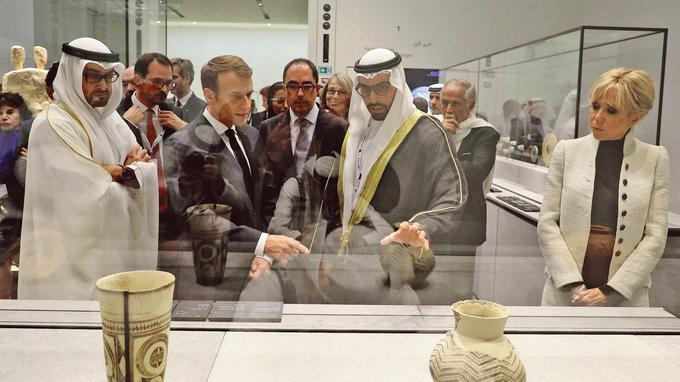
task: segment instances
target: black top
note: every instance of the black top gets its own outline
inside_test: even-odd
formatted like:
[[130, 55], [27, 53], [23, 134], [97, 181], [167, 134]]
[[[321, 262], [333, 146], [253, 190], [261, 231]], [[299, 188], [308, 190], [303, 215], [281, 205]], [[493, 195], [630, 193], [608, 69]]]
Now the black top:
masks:
[[618, 213], [618, 194], [621, 166], [623, 159], [623, 149], [625, 137], [619, 140], [605, 141], [599, 142], [596, 158], [596, 169], [592, 202], [591, 215], [591, 225], [599, 225], [608, 227], [610, 233], [615, 234], [616, 232]]

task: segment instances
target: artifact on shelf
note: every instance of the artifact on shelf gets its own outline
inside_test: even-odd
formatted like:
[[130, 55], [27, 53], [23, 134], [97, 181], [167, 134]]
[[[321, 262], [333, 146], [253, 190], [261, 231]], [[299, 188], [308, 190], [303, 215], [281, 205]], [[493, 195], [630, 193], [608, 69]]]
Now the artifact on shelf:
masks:
[[466, 300], [457, 302], [452, 305], [455, 321], [454, 330], [447, 332], [446, 336], [440, 340], [431, 353], [429, 364], [430, 372], [434, 381], [494, 381], [499, 382], [526, 381], [526, 372], [514, 346], [503, 334], [505, 324], [509, 315], [506, 308], [493, 302], [480, 300]]
[[101, 278], [95, 283], [98, 290], [101, 316], [107, 379], [110, 382], [132, 382], [155, 381], [160, 382], [164, 380], [168, 354], [168, 347], [175, 278], [171, 273], [157, 271], [134, 271], [115, 274]]
[[187, 216], [192, 244], [194, 263], [197, 284], [211, 286], [221, 284], [225, 272], [229, 238], [228, 233], [230, 224], [231, 206], [218, 204], [203, 204], [187, 208]]
[[11, 59], [15, 69], [3, 75], [2, 88], [3, 92], [13, 92], [21, 95], [30, 111], [35, 116], [44, 109], [42, 104], [49, 101], [45, 89], [45, 81], [47, 70], [44, 69], [47, 62], [47, 50], [39, 46], [34, 46], [34, 60], [37, 68], [24, 68], [25, 56], [25, 51], [23, 47], [19, 46], [11, 46]]
[[553, 151], [558, 142], [558, 138], [556, 134], [552, 133], [547, 133], [543, 141], [542, 154], [542, 159], [545, 165], [545, 166], [549, 167]]

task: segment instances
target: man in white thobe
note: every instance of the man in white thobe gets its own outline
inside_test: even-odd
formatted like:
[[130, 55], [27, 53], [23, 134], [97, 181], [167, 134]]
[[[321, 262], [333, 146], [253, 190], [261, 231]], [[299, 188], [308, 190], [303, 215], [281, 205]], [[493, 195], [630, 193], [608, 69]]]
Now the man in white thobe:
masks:
[[120, 77], [125, 67], [118, 60], [118, 54], [112, 53], [103, 43], [91, 38], [80, 38], [62, 45], [63, 52], [54, 84], [54, 102], [35, 119], [29, 140], [24, 216], [19, 277], [18, 297], [24, 299], [48, 299], [81, 300], [96, 299], [95, 281], [100, 277], [118, 272], [157, 268], [158, 205], [157, 172], [147, 153], [139, 147], [133, 134], [115, 110], [120, 102], [123, 90]]

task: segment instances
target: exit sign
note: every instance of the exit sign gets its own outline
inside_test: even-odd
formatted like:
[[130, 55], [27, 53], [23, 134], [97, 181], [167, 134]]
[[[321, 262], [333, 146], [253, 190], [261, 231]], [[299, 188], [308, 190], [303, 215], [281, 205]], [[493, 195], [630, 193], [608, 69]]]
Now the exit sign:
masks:
[[319, 73], [322, 74], [331, 74], [332, 72], [332, 67], [328, 66], [320, 66], [319, 69]]

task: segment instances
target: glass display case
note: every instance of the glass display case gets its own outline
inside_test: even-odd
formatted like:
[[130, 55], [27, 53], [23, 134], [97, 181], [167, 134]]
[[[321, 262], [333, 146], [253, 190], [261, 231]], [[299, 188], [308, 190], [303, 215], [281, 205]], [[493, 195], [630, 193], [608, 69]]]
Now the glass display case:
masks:
[[453, 78], [470, 80], [478, 88], [477, 113], [486, 118], [500, 131], [502, 137], [498, 149], [499, 155], [535, 164], [546, 166], [550, 151], [559, 140], [585, 136], [591, 133], [588, 118], [588, 92], [595, 79], [602, 73], [612, 68], [624, 66], [647, 71], [653, 77], [657, 97], [653, 108], [637, 126], [635, 133], [637, 138], [647, 143], [658, 144], [662, 105], [667, 29], [657, 28], [629, 28], [584, 26], [446, 68], [441, 71], [440, 80], [445, 82]]

